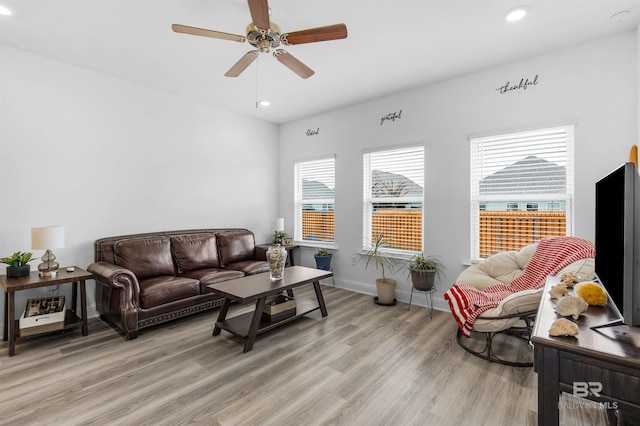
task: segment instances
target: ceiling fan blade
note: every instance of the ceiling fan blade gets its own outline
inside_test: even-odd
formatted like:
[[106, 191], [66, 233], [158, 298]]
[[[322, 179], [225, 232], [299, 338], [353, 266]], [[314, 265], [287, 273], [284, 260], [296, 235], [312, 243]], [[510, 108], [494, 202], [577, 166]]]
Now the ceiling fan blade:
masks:
[[240, 75], [258, 56], [259, 52], [257, 49], [253, 51], [249, 51], [225, 73], [225, 77], [236, 77]]
[[199, 36], [215, 38], [228, 40], [242, 42], [246, 41], [246, 38], [243, 36], [232, 34], [211, 30], [204, 29], [188, 26], [177, 24], [173, 24], [171, 29], [175, 32]]
[[248, 3], [253, 23], [257, 28], [264, 30], [269, 30], [270, 28], [269, 8], [267, 0], [248, 0]]
[[274, 51], [274, 55], [276, 59], [287, 67], [302, 78], [305, 79], [313, 75], [315, 72], [283, 49], [278, 49]]
[[341, 23], [341, 24], [332, 25], [287, 33], [281, 35], [282, 42], [287, 45], [292, 45], [325, 41], [347, 38], [347, 29], [346, 25]]

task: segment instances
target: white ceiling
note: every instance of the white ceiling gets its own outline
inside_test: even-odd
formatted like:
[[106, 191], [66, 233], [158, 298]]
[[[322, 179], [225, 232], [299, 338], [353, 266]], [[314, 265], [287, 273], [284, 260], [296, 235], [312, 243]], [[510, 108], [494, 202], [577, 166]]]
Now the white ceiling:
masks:
[[[390, 0], [270, 0], [271, 18], [286, 32], [345, 22], [348, 29], [348, 39], [285, 47], [287, 51], [316, 71], [315, 75], [304, 81], [269, 55], [264, 54], [237, 78], [224, 77], [224, 73], [245, 53], [253, 48], [249, 44], [173, 33], [170, 25], [176, 23], [242, 35], [251, 19], [246, 0], [0, 0], [15, 13], [10, 17], [0, 17], [0, 43], [52, 58], [95, 71], [274, 123], [281, 123], [477, 71], [587, 41], [635, 29], [640, 15], [640, 0], [466, 0]], [[520, 4], [529, 5], [529, 15], [520, 23], [507, 23], [503, 18], [505, 11]], [[630, 11], [626, 20], [614, 23], [609, 16], [624, 9]], [[256, 98], [268, 98], [272, 104], [269, 108], [255, 108]]]

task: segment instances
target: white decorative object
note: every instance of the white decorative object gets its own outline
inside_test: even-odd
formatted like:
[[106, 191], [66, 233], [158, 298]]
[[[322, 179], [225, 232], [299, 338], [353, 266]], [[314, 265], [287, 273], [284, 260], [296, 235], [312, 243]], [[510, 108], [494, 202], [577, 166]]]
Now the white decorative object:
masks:
[[577, 320], [582, 313], [588, 309], [589, 305], [583, 298], [569, 295], [568, 295], [561, 298], [556, 304], [556, 310], [557, 314], [564, 317], [567, 316], [571, 316]]
[[287, 254], [286, 249], [278, 244], [276, 244], [268, 248], [266, 255], [270, 270], [270, 277], [272, 281], [279, 280], [284, 277], [284, 272]]
[[554, 336], [575, 336], [579, 334], [579, 330], [578, 325], [571, 321], [565, 318], [559, 318], [553, 322], [549, 331], [549, 335]]

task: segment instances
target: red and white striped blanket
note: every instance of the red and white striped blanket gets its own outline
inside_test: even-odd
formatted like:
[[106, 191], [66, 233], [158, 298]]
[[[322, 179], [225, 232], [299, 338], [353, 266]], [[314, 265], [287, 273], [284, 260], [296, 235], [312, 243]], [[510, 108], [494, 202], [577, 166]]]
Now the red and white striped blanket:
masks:
[[448, 290], [444, 296], [448, 302], [452, 313], [463, 335], [469, 337], [475, 320], [479, 315], [489, 309], [495, 308], [505, 298], [514, 293], [524, 290], [541, 288], [545, 283], [547, 276], [555, 275], [565, 267], [578, 260], [595, 257], [595, 248], [593, 244], [586, 240], [574, 237], [551, 237], [540, 240], [532, 257], [521, 276], [515, 279], [508, 285], [499, 284], [488, 287], [481, 291], [466, 283], [457, 283]]

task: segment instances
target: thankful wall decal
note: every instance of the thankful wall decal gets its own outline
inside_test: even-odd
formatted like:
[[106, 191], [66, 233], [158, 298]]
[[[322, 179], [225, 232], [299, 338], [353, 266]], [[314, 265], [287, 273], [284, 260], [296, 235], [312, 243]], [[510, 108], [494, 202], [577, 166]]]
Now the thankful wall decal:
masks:
[[521, 89], [526, 90], [529, 86], [533, 85], [533, 86], [537, 85], [539, 81], [538, 76], [537, 74], [531, 81], [527, 78], [522, 78], [518, 84], [512, 84], [507, 80], [506, 84], [496, 89], [501, 94], [503, 94], [515, 90], [519, 90]]

